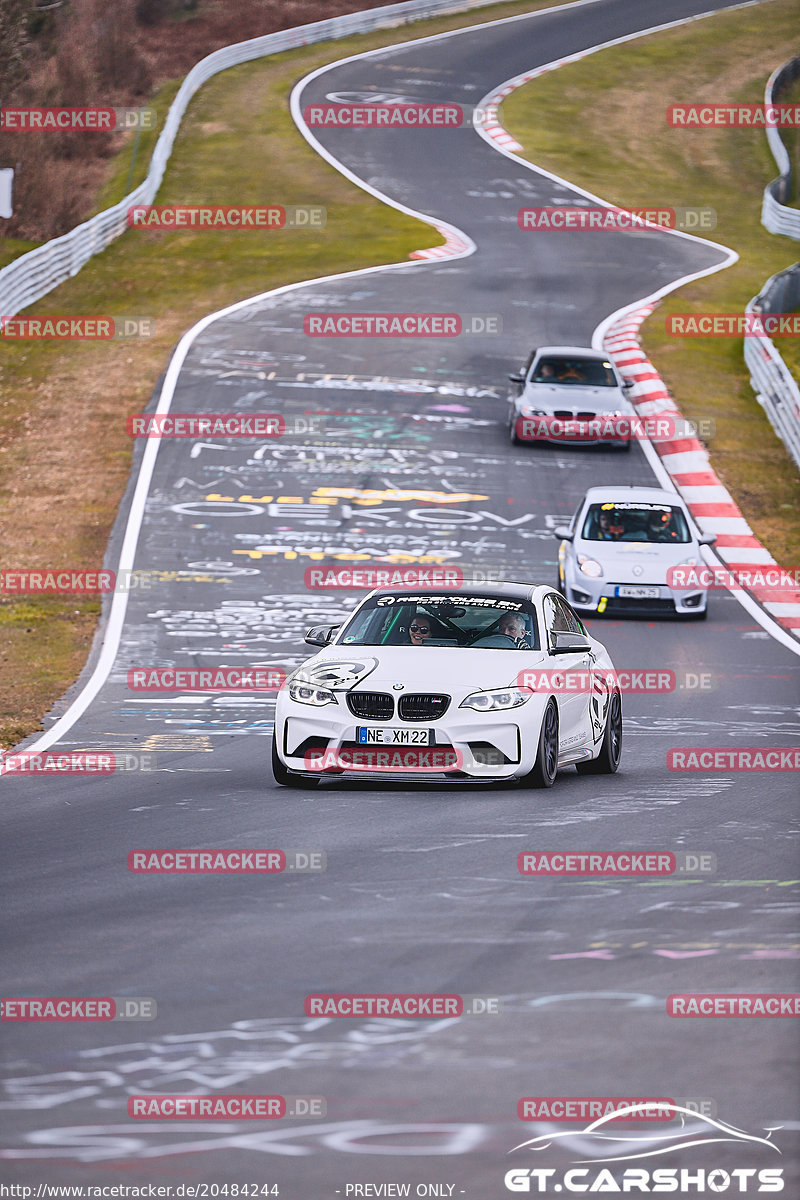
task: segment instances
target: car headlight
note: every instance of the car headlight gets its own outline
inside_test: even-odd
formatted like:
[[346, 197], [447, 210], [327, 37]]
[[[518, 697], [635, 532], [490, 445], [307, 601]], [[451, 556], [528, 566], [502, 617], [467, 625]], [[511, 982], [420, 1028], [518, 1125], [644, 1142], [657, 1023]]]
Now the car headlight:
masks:
[[531, 407], [527, 405], [522, 405], [520, 411], [523, 416], [532, 416], [547, 415], [546, 411], [540, 409]]
[[290, 699], [299, 703], [315, 706], [322, 706], [332, 703], [337, 703], [336, 697], [331, 690], [299, 680], [293, 680], [288, 683], [288, 691]]
[[501, 711], [517, 708], [527, 702], [533, 693], [531, 689], [511, 687], [474, 692], [465, 698], [460, 704], [459, 708], [470, 708], [478, 712]]
[[578, 559], [580, 571], [589, 577], [594, 578], [598, 578], [603, 576], [603, 570], [601, 564], [596, 560], [587, 556], [579, 555]]

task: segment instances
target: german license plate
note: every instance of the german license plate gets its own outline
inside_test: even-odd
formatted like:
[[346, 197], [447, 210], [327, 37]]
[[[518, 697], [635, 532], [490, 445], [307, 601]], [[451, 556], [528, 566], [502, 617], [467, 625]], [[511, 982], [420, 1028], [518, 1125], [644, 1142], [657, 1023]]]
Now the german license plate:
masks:
[[659, 587], [650, 586], [623, 585], [616, 588], [616, 595], [620, 597], [640, 599], [657, 599], [659, 596]]
[[433, 745], [433, 730], [421, 728], [373, 727], [356, 727], [357, 743], [367, 745]]

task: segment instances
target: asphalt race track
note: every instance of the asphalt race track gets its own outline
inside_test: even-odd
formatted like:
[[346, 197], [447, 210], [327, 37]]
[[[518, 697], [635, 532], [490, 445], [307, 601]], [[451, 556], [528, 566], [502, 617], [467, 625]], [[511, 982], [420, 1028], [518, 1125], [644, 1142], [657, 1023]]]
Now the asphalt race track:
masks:
[[[2, 780], [6, 897], [4, 996], [154, 996], [157, 1020], [124, 1024], [22, 1022], [4, 1026], [3, 1176], [14, 1183], [270, 1183], [290, 1200], [343, 1195], [350, 1184], [437, 1184], [475, 1200], [508, 1196], [502, 1177], [511, 1166], [568, 1166], [595, 1148], [577, 1137], [540, 1155], [509, 1151], [523, 1140], [570, 1126], [516, 1119], [521, 1096], [623, 1096], [713, 1100], [719, 1119], [778, 1144], [717, 1145], [667, 1154], [657, 1165], [735, 1169], [783, 1166], [786, 1197], [799, 1195], [797, 1039], [792, 1020], [675, 1020], [665, 1014], [670, 993], [797, 992], [796, 775], [671, 774], [665, 757], [672, 746], [785, 747], [796, 745], [799, 661], [725, 592], [712, 593], [706, 623], [593, 621], [619, 668], [665, 668], [707, 676], [707, 687], [626, 696], [623, 765], [616, 777], [581, 777], [567, 768], [547, 793], [508, 787], [341, 786], [295, 791], [275, 787], [269, 766], [274, 696], [131, 692], [125, 678], [130, 666], [294, 666], [306, 657], [305, 628], [339, 619], [361, 594], [305, 589], [308, 566], [387, 562], [396, 554], [534, 582], [555, 582], [555, 526], [568, 518], [591, 483], [657, 483], [644, 453], [509, 445], [506, 377], [536, 344], [589, 342], [607, 314], [723, 257], [718, 249], [656, 231], [575, 237], [517, 229], [519, 206], [568, 202], [569, 190], [502, 156], [467, 128], [424, 132], [315, 130], [326, 150], [377, 191], [459, 229], [477, 245], [472, 255], [317, 282], [242, 306], [197, 335], [178, 377], [172, 412], [268, 412], [315, 421], [320, 431], [272, 441], [161, 442], [135, 557], [152, 586], [131, 593], [117, 660], [102, 691], [58, 745], [149, 756], [154, 770], [58, 779]], [[324, 71], [302, 89], [301, 106], [370, 94], [471, 105], [512, 75], [616, 36], [725, 5], [707, 0], [604, 0], [380, 52]], [[521, 849], [710, 851], [717, 873], [665, 879], [528, 879], [516, 871]], [[125, 858], [134, 847], [272, 847], [324, 851], [325, 872], [276, 875], [132, 875]], [[275, 1121], [131, 1121], [127, 1096], [151, 1092], [276, 1094], [326, 1098], [326, 1117]], [[501, 1015], [424, 1020], [316, 1019], [303, 1016], [308, 992], [439, 993], [501, 997]], [[432, 338], [309, 338], [302, 330], [306, 312], [497, 313], [503, 334]], [[134, 480], [112, 540], [110, 563], [120, 548]]]

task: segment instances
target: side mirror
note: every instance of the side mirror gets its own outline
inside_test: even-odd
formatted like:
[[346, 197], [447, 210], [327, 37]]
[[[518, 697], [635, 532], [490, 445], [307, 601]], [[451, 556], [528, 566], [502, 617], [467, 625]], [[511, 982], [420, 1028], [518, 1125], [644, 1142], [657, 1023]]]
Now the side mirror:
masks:
[[319, 626], [313, 627], [307, 631], [304, 639], [307, 644], [323, 647], [327, 646], [340, 625], [332, 625], [330, 626]]
[[700, 536], [698, 540], [701, 546], [713, 546], [717, 541], [716, 535], [703, 533]]
[[635, 385], [636, 381], [628, 377], [622, 377], [622, 384], [623, 390], [628, 390], [632, 389]]
[[512, 382], [519, 384], [524, 384], [524, 376], [519, 373], [511, 373], [506, 377]]
[[558, 526], [553, 531], [553, 536], [561, 540], [565, 540], [570, 542], [574, 540], [575, 533], [566, 526]]
[[592, 648], [590, 641], [583, 635], [570, 632], [550, 632], [549, 637], [549, 651], [551, 655], [555, 655], [588, 651]]

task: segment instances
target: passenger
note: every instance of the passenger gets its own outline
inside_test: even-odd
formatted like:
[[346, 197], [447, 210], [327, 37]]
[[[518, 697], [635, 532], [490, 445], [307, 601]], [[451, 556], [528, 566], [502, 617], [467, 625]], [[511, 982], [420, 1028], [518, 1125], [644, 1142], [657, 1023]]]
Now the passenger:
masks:
[[431, 623], [429, 618], [423, 614], [416, 614], [409, 627], [409, 634], [411, 645], [423, 645], [425, 640], [431, 636]]

